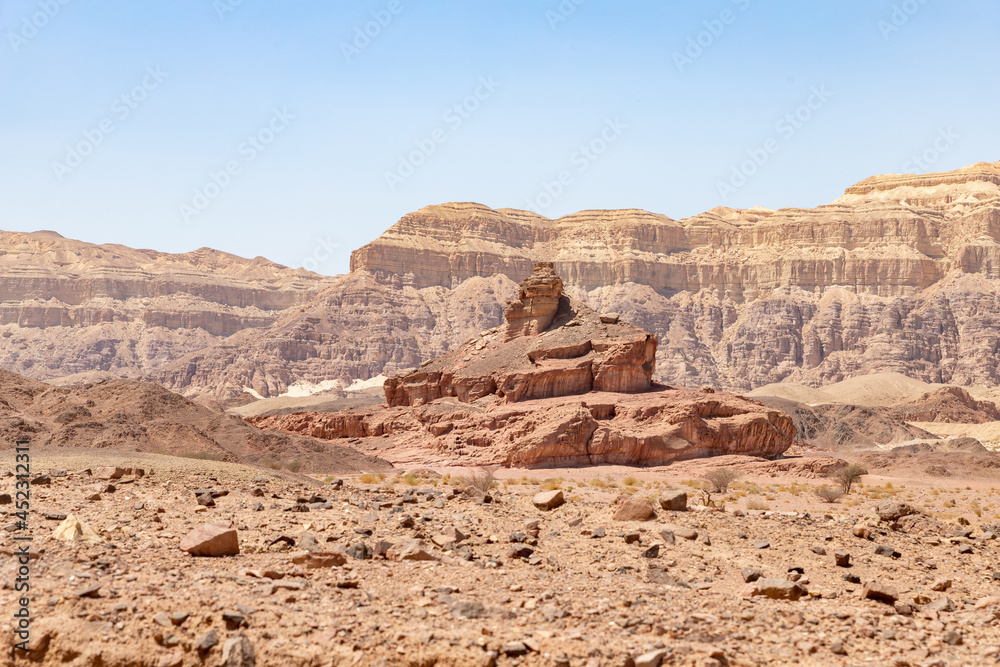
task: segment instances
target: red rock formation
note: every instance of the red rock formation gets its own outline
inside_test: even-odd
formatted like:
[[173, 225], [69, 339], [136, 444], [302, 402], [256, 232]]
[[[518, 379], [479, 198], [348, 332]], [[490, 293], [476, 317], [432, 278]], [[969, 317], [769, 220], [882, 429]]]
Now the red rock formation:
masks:
[[[470, 405], [448, 397], [415, 408], [378, 406], [340, 413], [299, 413], [250, 419], [260, 428], [281, 430], [322, 439], [375, 438], [369, 445], [378, 456], [398, 465], [422, 464], [449, 465], [498, 465], [527, 467], [582, 466], [598, 464], [665, 465], [675, 461], [717, 455], [740, 454], [774, 458], [791, 446], [796, 430], [788, 415], [767, 408], [757, 401], [727, 393], [658, 388], [638, 394], [595, 392], [580, 396], [565, 396], [505, 404], [490, 398]], [[365, 442], [352, 441], [352, 447], [366, 452]]]
[[518, 289], [519, 301], [510, 302], [504, 312], [508, 320], [506, 328], [494, 328], [450, 352], [385, 382], [384, 389], [389, 406], [417, 406], [440, 398], [452, 396], [463, 402], [471, 402], [494, 393], [509, 402], [585, 393], [591, 391], [635, 392], [648, 390], [655, 365], [656, 338], [633, 326], [619, 322], [613, 317], [603, 316], [561, 294], [562, 282], [553, 272], [551, 263], [540, 263]]
[[973, 398], [966, 390], [959, 387], [948, 386], [926, 393], [915, 399], [895, 407], [892, 411], [893, 416], [904, 421], [978, 424], [1000, 420], [1000, 411], [995, 403], [988, 401], [980, 401]]
[[[720, 454], [748, 454], [774, 458], [790, 446], [797, 431], [790, 417], [750, 399], [706, 389], [698, 392], [651, 386], [657, 338], [610, 316], [602, 316], [558, 293], [562, 284], [549, 264], [539, 264], [519, 289], [520, 302], [505, 311], [514, 315], [506, 330], [496, 327], [451, 352], [423, 364], [422, 369], [388, 380], [384, 387], [388, 405], [334, 413], [306, 413], [250, 419], [260, 427], [278, 429], [324, 439], [377, 437], [379, 456], [396, 463], [472, 465], [569, 466], [600, 464], [660, 465], [678, 460]], [[534, 316], [526, 316], [539, 298], [553, 300], [555, 310], [547, 305]]]
[[505, 341], [522, 336], [531, 336], [541, 334], [553, 323], [558, 309], [563, 286], [561, 279], [555, 274], [554, 265], [550, 262], [534, 264], [532, 275], [521, 282], [518, 291], [518, 300], [509, 301], [503, 313], [507, 324]]

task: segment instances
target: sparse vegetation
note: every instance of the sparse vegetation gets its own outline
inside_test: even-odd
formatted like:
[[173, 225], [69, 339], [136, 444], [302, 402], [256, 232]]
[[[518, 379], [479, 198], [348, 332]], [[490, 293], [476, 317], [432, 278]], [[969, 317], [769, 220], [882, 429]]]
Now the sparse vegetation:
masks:
[[413, 474], [408, 473], [399, 478], [399, 480], [402, 483], [409, 486], [414, 486], [418, 485], [419, 481]]
[[541, 485], [542, 489], [547, 491], [556, 490], [562, 488], [562, 478], [549, 478], [544, 480]]
[[767, 503], [755, 498], [748, 499], [746, 506], [748, 510], [769, 510], [770, 508]]
[[365, 473], [360, 475], [358, 479], [359, 483], [366, 484], [374, 484], [379, 483], [385, 480], [386, 475], [379, 473], [380, 474]]
[[824, 485], [815, 491], [816, 496], [823, 502], [831, 504], [839, 501], [843, 497], [844, 493], [841, 489], [832, 488]]
[[642, 487], [643, 485], [643, 481], [635, 477], [631, 476], [628, 476], [623, 479], [623, 484], [627, 486]]
[[727, 492], [730, 485], [740, 477], [743, 476], [741, 472], [733, 468], [723, 467], [712, 469], [705, 473], [703, 477], [709, 484], [713, 492], [719, 492], [723, 493]]
[[468, 479], [469, 485], [485, 493], [489, 491], [493, 486], [496, 480], [493, 468], [478, 468]]
[[287, 469], [292, 472], [298, 472], [303, 467], [303, 463], [297, 459], [291, 461], [286, 464]]
[[198, 452], [182, 454], [182, 457], [200, 460], [223, 461], [224, 459], [223, 455], [212, 452], [200, 451]]
[[833, 474], [833, 478], [840, 484], [841, 488], [845, 494], [849, 493], [854, 485], [859, 483], [862, 477], [869, 473], [863, 466], [856, 464], [850, 464], [838, 470]]

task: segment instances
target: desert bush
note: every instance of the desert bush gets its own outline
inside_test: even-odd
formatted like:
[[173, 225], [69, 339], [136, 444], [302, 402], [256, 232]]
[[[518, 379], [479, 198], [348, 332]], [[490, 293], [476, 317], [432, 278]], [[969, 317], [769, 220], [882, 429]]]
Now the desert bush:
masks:
[[385, 474], [380, 474], [364, 473], [358, 477], [358, 481], [363, 484], [373, 484], [381, 482], [385, 479]]
[[981, 517], [983, 510], [981, 506], [978, 501], [978, 500], [973, 499], [970, 504], [970, 509], [975, 513], [977, 517]]
[[286, 464], [287, 469], [292, 472], [298, 472], [303, 467], [303, 463], [299, 460], [296, 459]]
[[468, 479], [469, 485], [485, 493], [489, 491], [493, 486], [496, 480], [493, 468], [478, 468]]
[[419, 481], [413, 474], [408, 473], [401, 476], [400, 481], [404, 484], [410, 486], [414, 486], [418, 485]]
[[742, 473], [734, 468], [721, 467], [715, 468], [706, 472], [703, 477], [711, 486], [712, 492], [727, 492], [730, 484], [741, 477]]
[[593, 478], [589, 483], [590, 486], [598, 488], [606, 488], [609, 486], [608, 482], [599, 478]]
[[273, 470], [280, 470], [282, 467], [281, 461], [273, 460], [267, 463], [268, 467], [272, 469]]
[[748, 500], [746, 505], [748, 510], [770, 510], [769, 506], [764, 502], [758, 499], [752, 498]]
[[541, 488], [548, 491], [561, 489], [563, 480], [560, 478], [549, 478], [542, 481]]
[[840, 485], [845, 494], [850, 493], [854, 484], [859, 483], [862, 477], [869, 473], [863, 466], [856, 464], [850, 464], [834, 472], [833, 477]]
[[639, 487], [643, 486], [642, 480], [632, 476], [628, 476], [623, 479], [623, 484], [627, 486], [632, 486]]
[[218, 453], [203, 451], [182, 454], [183, 458], [188, 458], [200, 460], [219, 461], [223, 461], [224, 457]]
[[844, 493], [842, 490], [829, 487], [824, 485], [815, 491], [816, 496], [824, 503], [835, 503], [843, 497]]

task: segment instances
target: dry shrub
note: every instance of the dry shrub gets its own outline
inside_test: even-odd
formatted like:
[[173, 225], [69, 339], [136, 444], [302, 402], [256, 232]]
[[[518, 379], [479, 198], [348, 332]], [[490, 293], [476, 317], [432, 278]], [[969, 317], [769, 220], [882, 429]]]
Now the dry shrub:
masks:
[[854, 484], [860, 482], [861, 478], [869, 472], [863, 466], [856, 464], [850, 464], [834, 472], [832, 476], [840, 485], [845, 494], [850, 492]]
[[712, 492], [719, 492], [723, 493], [727, 492], [730, 484], [742, 476], [741, 472], [733, 468], [723, 467], [715, 468], [706, 472], [703, 477], [711, 486]]
[[495, 474], [493, 468], [477, 468], [468, 479], [469, 485], [484, 493], [488, 492], [493, 486], [496, 480]]
[[843, 497], [844, 493], [842, 490], [829, 487], [825, 485], [817, 489], [815, 493], [822, 502], [831, 504], [839, 501]]

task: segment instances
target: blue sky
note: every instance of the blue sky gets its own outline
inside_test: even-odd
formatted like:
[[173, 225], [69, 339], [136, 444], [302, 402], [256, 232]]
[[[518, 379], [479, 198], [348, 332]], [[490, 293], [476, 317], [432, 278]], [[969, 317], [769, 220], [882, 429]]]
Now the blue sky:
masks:
[[173, 0], [169, 2], [54, 0], [5, 0], [0, 6], [0, 229], [30, 231], [49, 228], [71, 238], [180, 252], [206, 246], [333, 274], [347, 271], [350, 251], [370, 241], [410, 210], [446, 201], [477, 201], [493, 207], [535, 208], [550, 218], [589, 208], [642, 208], [680, 219], [717, 206], [816, 206], [837, 198], [847, 186], [872, 174], [950, 170], [977, 161], [1000, 161], [1000, 91], [994, 70], [1000, 6], [986, 0], [947, 3], [940, 0], [809, 2], [786, 0], [707, 0], [700, 2], [554, 0], [459, 3], [406, 0], [357, 1]]

